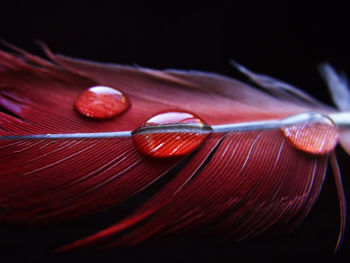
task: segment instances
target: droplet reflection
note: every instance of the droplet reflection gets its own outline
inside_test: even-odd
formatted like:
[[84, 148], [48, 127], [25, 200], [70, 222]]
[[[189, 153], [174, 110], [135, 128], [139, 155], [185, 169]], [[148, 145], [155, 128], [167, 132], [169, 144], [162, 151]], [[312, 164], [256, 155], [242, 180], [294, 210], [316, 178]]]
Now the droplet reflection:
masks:
[[329, 152], [334, 149], [338, 141], [338, 131], [336, 126], [329, 118], [325, 117], [318, 120], [282, 127], [281, 130], [283, 134], [294, 147], [298, 149], [309, 153], [316, 154], [325, 154]]
[[102, 86], [94, 86], [82, 92], [75, 102], [75, 107], [79, 113], [84, 116], [96, 119], [107, 119], [112, 118], [124, 112], [130, 107], [130, 103], [127, 97], [120, 91], [116, 89], [110, 87]]
[[167, 112], [156, 115], [148, 120], [145, 124], [133, 132], [133, 139], [135, 147], [142, 153], [148, 156], [159, 158], [171, 157], [185, 155], [197, 149], [211, 132], [211, 128], [207, 125], [199, 118], [192, 113], [176, 111], [170, 111], [172, 112]]

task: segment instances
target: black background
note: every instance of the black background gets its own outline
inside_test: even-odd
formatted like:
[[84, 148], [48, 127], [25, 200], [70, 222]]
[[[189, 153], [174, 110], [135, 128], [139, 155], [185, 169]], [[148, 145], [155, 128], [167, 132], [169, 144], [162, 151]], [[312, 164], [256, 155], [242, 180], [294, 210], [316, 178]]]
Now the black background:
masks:
[[[174, 1], [164, 1], [161, 5], [145, 1], [95, 1], [91, 3], [80, 1], [47, 1], [46, 3], [29, 1], [14, 1], [0, 4], [0, 38], [37, 54], [42, 54], [40, 48], [35, 44], [35, 40], [40, 40], [48, 44], [54, 52], [61, 53], [69, 56], [104, 62], [137, 65], [161, 69], [166, 68], [193, 69], [215, 72], [236, 77], [241, 77], [229, 64], [230, 59], [234, 59], [256, 71], [274, 76], [301, 88], [325, 103], [331, 103], [328, 92], [320, 78], [317, 69], [319, 63], [326, 61], [350, 74], [348, 17], [346, 5], [334, 1], [323, 4], [319, 3], [312, 5], [296, 5], [294, 1], [255, 2], [217, 1], [180, 4]], [[194, 241], [190, 240], [176, 240], [142, 245], [136, 248], [118, 249], [107, 252], [86, 252], [75, 255], [62, 255], [50, 256], [50, 260], [69, 260], [134, 262], [138, 261], [153, 262], [196, 262], [271, 261], [304, 262], [317, 261], [321, 259], [344, 261], [350, 253], [349, 235], [345, 236], [344, 244], [339, 255], [334, 255], [332, 251], [336, 242], [338, 227], [338, 210], [335, 188], [331, 176], [327, 177], [324, 189], [317, 204], [301, 226], [291, 234], [254, 239], [235, 244], [215, 245], [209, 240]], [[17, 245], [16, 238], [10, 232], [6, 232], [3, 236], [1, 253], [5, 260], [36, 261], [46, 257], [40, 246], [46, 242], [33, 235], [24, 240], [26, 245]], [[350, 192], [350, 181], [347, 174], [350, 170], [348, 157], [339, 149], [340, 161], [343, 168], [345, 191]]]

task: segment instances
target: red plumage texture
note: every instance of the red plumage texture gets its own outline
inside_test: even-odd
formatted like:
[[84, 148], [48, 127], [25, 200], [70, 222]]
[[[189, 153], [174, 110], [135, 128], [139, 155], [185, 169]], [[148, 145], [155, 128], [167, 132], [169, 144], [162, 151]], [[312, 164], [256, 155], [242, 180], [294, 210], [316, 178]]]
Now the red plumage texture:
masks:
[[[79, 140], [22, 140], [0, 141], [0, 184], [5, 186], [0, 188], [0, 222], [5, 223], [47, 224], [60, 223], [91, 215], [115, 206], [150, 188], [164, 177], [169, 177], [166, 183], [125, 218], [108, 228], [65, 247], [63, 249], [100, 244], [117, 245], [133, 245], [150, 238], [182, 233], [208, 226], [205, 234], [214, 233], [221, 238], [231, 238], [238, 240], [280, 227], [292, 227], [302, 220], [314, 203], [321, 189], [327, 165], [327, 155], [314, 155], [303, 152], [293, 147], [279, 130], [266, 130], [231, 133], [211, 134], [197, 150], [185, 157], [161, 159], [148, 157], [138, 151], [131, 138], [87, 139]], [[284, 118], [300, 112], [312, 111], [325, 112], [329, 109], [275, 97], [238, 81], [217, 74], [171, 70], [162, 71], [115, 65], [106, 65], [78, 60], [52, 54], [46, 49], [52, 63], [22, 51], [15, 55], [0, 50], [0, 135], [126, 131], [138, 129], [147, 119], [159, 113], [175, 109], [194, 113], [210, 125]], [[130, 101], [132, 107], [113, 119], [96, 121], [82, 116], [74, 109], [75, 100], [85, 89], [97, 85], [110, 86], [123, 92]]]

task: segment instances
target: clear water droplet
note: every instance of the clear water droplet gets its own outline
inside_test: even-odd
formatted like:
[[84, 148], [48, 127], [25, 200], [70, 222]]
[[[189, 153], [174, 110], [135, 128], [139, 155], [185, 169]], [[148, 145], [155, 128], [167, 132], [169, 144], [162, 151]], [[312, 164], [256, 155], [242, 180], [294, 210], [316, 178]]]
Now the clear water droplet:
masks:
[[309, 153], [316, 154], [325, 154], [329, 152], [334, 149], [338, 141], [338, 131], [336, 126], [333, 121], [326, 117], [323, 118], [303, 123], [282, 127], [281, 130], [283, 134], [288, 140], [291, 145], [298, 149]]
[[151, 118], [144, 124], [133, 132], [133, 139], [135, 147], [142, 153], [148, 156], [160, 158], [179, 156], [185, 155], [193, 151], [199, 147], [211, 132], [211, 128], [198, 117], [191, 113], [178, 111], [174, 111], [170, 112], [166, 112], [158, 114]]
[[81, 93], [79, 97], [75, 100], [75, 107], [79, 113], [84, 116], [96, 119], [107, 119], [112, 118], [124, 112], [130, 107], [130, 103], [127, 97], [120, 91], [116, 89], [110, 87], [104, 86], [95, 86], [89, 88]]

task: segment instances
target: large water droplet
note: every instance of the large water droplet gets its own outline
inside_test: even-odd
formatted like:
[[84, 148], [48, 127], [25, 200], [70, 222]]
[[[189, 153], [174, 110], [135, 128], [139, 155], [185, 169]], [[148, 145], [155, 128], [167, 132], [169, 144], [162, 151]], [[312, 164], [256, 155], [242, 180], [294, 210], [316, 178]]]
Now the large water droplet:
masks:
[[325, 154], [329, 152], [334, 149], [338, 141], [338, 131], [336, 126], [328, 117], [324, 117], [319, 119], [293, 125], [282, 127], [281, 130], [284, 135], [292, 145], [298, 149], [309, 153], [316, 154]]
[[198, 148], [199, 146], [211, 132], [211, 128], [207, 125], [199, 118], [192, 113], [177, 111], [172, 111], [159, 114], [151, 118], [142, 126], [133, 132], [133, 138], [134, 144], [139, 151], [146, 155], [159, 158], [178, 156], [187, 154]]
[[75, 102], [75, 108], [83, 115], [91, 118], [98, 119], [106, 119], [114, 117], [120, 114], [125, 111], [130, 107], [130, 103], [127, 97], [120, 91], [116, 89], [104, 86], [94, 86], [82, 92]]

